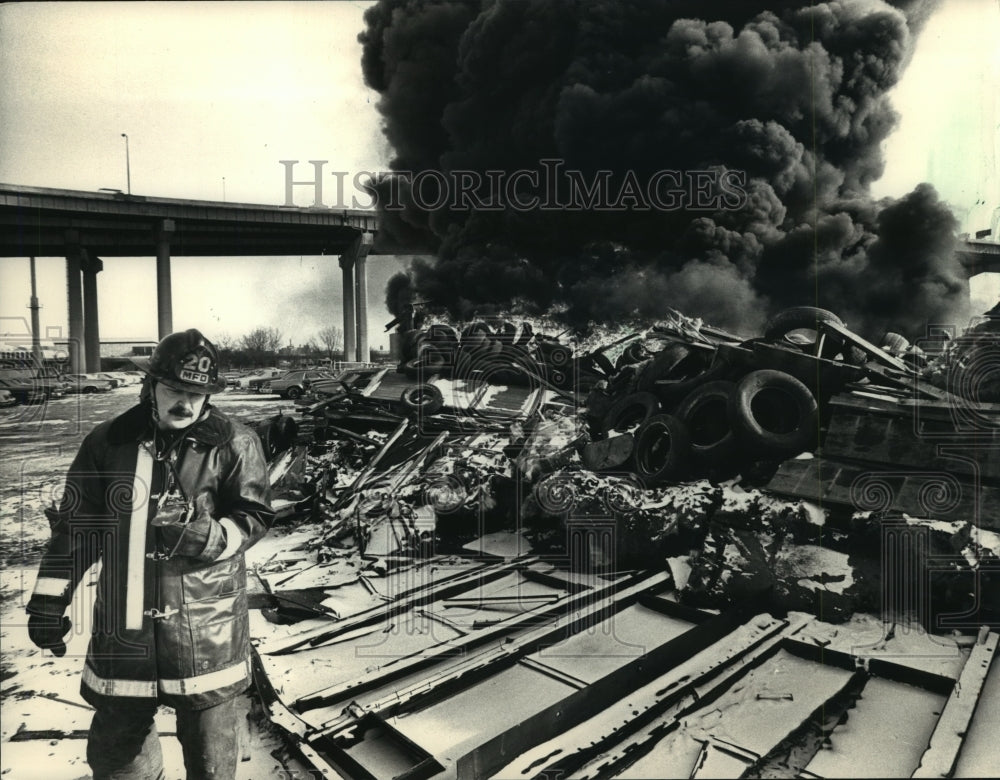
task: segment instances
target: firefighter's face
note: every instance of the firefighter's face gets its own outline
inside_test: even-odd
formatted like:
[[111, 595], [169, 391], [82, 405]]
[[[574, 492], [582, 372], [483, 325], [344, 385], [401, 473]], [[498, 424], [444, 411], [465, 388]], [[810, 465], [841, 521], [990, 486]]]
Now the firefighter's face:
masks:
[[158, 417], [157, 423], [159, 428], [165, 430], [181, 430], [193, 424], [201, 415], [207, 395], [176, 390], [158, 382], [155, 388], [155, 395]]

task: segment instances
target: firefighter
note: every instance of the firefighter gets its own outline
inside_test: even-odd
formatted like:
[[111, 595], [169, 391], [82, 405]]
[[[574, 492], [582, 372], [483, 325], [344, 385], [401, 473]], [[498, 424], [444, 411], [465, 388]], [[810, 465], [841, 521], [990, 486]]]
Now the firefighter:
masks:
[[196, 329], [167, 335], [141, 367], [146, 373], [137, 406], [97, 426], [84, 440], [68, 472], [65, 491], [59, 504], [46, 510], [52, 533], [28, 607], [30, 640], [62, 657], [71, 623], [65, 612], [87, 568], [100, 559], [93, 627], [81, 681], [81, 696], [96, 709], [89, 734], [87, 756], [96, 779], [163, 778], [163, 767], [154, 715], [161, 702], [173, 706], [188, 778], [235, 778], [239, 731], [245, 726], [246, 692], [251, 679], [244, 551], [265, 534], [273, 517], [266, 467], [260, 440], [254, 432], [229, 419], [209, 403], [210, 394], [224, 389], [215, 346]]

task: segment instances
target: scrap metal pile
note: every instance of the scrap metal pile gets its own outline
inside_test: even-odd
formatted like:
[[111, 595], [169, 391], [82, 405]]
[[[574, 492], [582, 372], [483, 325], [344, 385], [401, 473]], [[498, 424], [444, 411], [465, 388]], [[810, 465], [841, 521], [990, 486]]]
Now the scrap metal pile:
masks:
[[587, 565], [669, 569], [682, 602], [717, 609], [765, 592], [776, 610], [798, 609], [834, 619], [883, 608], [885, 570], [878, 556], [900, 528], [923, 541], [896, 551], [930, 573], [923, 603], [900, 601], [893, 610], [942, 612], [978, 609], [980, 622], [1000, 623], [999, 603], [979, 604], [975, 595], [997, 585], [1000, 568], [1000, 419], [994, 366], [1000, 341], [995, 318], [988, 318], [957, 338], [916, 346], [890, 333], [877, 346], [852, 332], [832, 312], [801, 306], [773, 317], [759, 338], [744, 339], [676, 312], [647, 329], [577, 349], [522, 322], [475, 322], [460, 328], [441, 323], [402, 334], [399, 365], [350, 370], [334, 380], [314, 383], [296, 427], [288, 416], [263, 424], [280, 519], [306, 519], [314, 530], [307, 545], [319, 563], [357, 554], [359, 570], [382, 573], [493, 532], [518, 531], [535, 552], [566, 552], [568, 524], [608, 525], [615, 543], [586, 551]]

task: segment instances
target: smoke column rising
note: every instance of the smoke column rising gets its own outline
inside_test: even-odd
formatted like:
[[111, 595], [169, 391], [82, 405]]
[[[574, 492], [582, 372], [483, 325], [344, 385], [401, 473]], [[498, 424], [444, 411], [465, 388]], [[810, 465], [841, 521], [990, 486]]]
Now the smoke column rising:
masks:
[[385, 212], [386, 229], [403, 244], [433, 249], [437, 260], [412, 264], [415, 295], [447, 305], [458, 317], [518, 304], [542, 312], [556, 305], [571, 324], [655, 317], [668, 305], [724, 327], [752, 333], [770, 313], [790, 305], [814, 304], [835, 310], [853, 327], [874, 337], [887, 328], [918, 335], [926, 323], [963, 317], [969, 286], [952, 252], [956, 221], [928, 184], [895, 201], [873, 201], [868, 186], [883, 173], [880, 145], [899, 121], [887, 98], [911, 55], [914, 39], [934, 4], [926, 2], [742, 2], [517, 0], [480, 1], [383, 0], [366, 13], [363, 64], [366, 82], [381, 94], [380, 106], [397, 171], [536, 170], [548, 159], [588, 176], [609, 170], [611, 192], [665, 170], [746, 173], [739, 208], [584, 210], [408, 209]]

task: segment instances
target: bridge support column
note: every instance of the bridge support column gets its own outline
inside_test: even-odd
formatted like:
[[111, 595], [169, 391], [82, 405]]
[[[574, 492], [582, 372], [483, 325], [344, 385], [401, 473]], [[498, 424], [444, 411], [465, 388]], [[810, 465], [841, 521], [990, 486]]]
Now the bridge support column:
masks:
[[345, 251], [339, 258], [339, 264], [342, 270], [342, 285], [344, 328], [344, 357], [345, 361], [357, 360], [356, 318], [355, 263], [358, 256], [360, 236]]
[[81, 373], [85, 364], [85, 358], [83, 308], [81, 282], [81, 257], [82, 251], [78, 243], [79, 239], [74, 230], [67, 233], [67, 244], [68, 250], [66, 258], [68, 306], [68, 324], [69, 328], [68, 341], [69, 365], [71, 373]]
[[170, 241], [175, 229], [174, 219], [163, 219], [158, 236], [156, 265], [157, 291], [158, 338], [162, 339], [167, 335], [173, 332], [172, 317], [172, 301], [170, 255]]
[[97, 372], [101, 371], [97, 283], [97, 273], [103, 270], [103, 263], [98, 257], [90, 257], [86, 250], [81, 250], [81, 267], [83, 274], [83, 294], [84, 338], [86, 357], [86, 372]]
[[39, 307], [37, 295], [36, 278], [36, 270], [35, 257], [31, 255], [30, 262], [31, 295], [29, 306], [31, 314], [32, 353], [36, 363], [40, 365], [42, 360], [42, 355], [40, 343], [40, 334]]
[[366, 260], [372, 246], [372, 237], [370, 233], [364, 233], [361, 237], [361, 242], [358, 247], [355, 263], [356, 304], [357, 336], [357, 360], [366, 363], [370, 361], [370, 353], [368, 337]]

